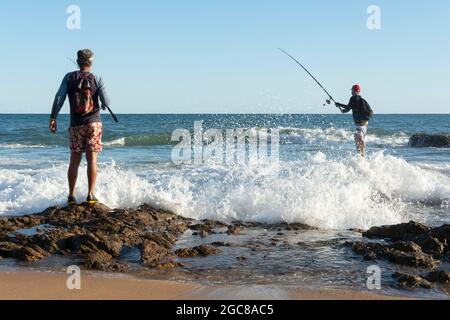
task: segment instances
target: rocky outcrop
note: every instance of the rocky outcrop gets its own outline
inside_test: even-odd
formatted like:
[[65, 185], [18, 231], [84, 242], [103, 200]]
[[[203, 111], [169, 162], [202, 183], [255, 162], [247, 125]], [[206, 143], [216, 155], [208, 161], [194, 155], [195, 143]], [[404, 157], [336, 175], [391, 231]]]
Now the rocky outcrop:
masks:
[[[446, 225], [436, 228], [431, 228], [419, 223], [411, 221], [412, 222], [389, 226], [374, 227], [367, 231], [361, 234], [372, 241], [361, 241], [347, 242], [346, 244], [351, 247], [354, 252], [363, 256], [365, 260], [385, 259], [395, 264], [435, 270], [441, 263], [449, 260], [450, 248], [450, 225]], [[440, 270], [442, 271], [433, 271], [423, 276], [397, 273], [393, 275], [400, 285], [408, 287], [415, 287], [430, 288], [432, 283], [448, 284], [449, 271]], [[372, 242], [375, 240], [383, 240], [383, 242]]]
[[356, 253], [363, 255], [365, 260], [385, 259], [395, 264], [418, 267], [433, 268], [438, 265], [438, 261], [434, 260], [432, 256], [423, 253], [418, 245], [411, 243], [397, 243], [389, 245], [387, 244], [374, 243], [356, 242], [348, 242], [347, 245], [351, 246]]
[[427, 280], [422, 278], [422, 277], [404, 273], [397, 272], [393, 274], [393, 277], [401, 286], [411, 288], [421, 288], [430, 289], [432, 288], [432, 284], [428, 281]]
[[237, 225], [230, 225], [232, 226], [228, 226], [226, 234], [227, 233], [229, 235], [239, 235], [243, 229], [243, 226]]
[[436, 148], [450, 147], [450, 136], [444, 135], [436, 135], [426, 134], [420, 133], [422, 134], [416, 134], [411, 137], [409, 141], [409, 146], [415, 148], [438, 147]]
[[411, 221], [411, 222], [390, 226], [374, 227], [362, 234], [365, 237], [369, 239], [382, 239], [390, 241], [390, 243], [384, 247], [388, 247], [390, 246], [398, 249], [401, 251], [413, 251], [418, 252], [419, 250], [424, 253], [437, 257], [447, 256], [450, 248], [450, 225], [447, 224], [437, 228], [431, 228], [419, 223]]
[[[127, 263], [119, 260], [123, 247], [135, 247], [141, 250], [141, 260], [144, 265], [151, 267], [158, 267], [162, 264], [168, 265], [173, 257], [172, 248], [180, 235], [184, 233], [190, 225], [191, 221], [167, 211], [155, 209], [145, 204], [135, 209], [112, 210], [100, 203], [93, 206], [81, 205], [61, 208], [52, 207], [40, 213], [21, 217], [0, 218], [0, 256], [28, 262], [35, 262], [55, 254], [78, 257], [85, 268], [107, 271], [125, 271], [128, 267]], [[34, 232], [23, 232], [30, 228], [35, 228]]]
[[193, 257], [197, 257], [199, 256], [204, 257], [217, 254], [221, 252], [217, 247], [209, 245], [201, 245], [196, 247], [190, 248], [182, 248], [175, 251], [175, 254], [179, 257], [184, 258]]
[[370, 239], [387, 239], [395, 241], [409, 241], [425, 233], [429, 232], [430, 229], [426, 226], [416, 222], [412, 221], [411, 222], [397, 225], [388, 226], [374, 227], [367, 231], [363, 232], [363, 236]]
[[446, 270], [436, 270], [438, 271], [433, 271], [426, 274], [420, 276], [397, 272], [393, 274], [393, 278], [402, 286], [410, 288], [415, 288], [419, 287], [429, 289], [438, 284], [446, 286], [450, 285], [450, 271]]
[[444, 285], [450, 285], [450, 271], [448, 270], [436, 270], [438, 271], [433, 271], [423, 275], [423, 278], [430, 282], [443, 284]]

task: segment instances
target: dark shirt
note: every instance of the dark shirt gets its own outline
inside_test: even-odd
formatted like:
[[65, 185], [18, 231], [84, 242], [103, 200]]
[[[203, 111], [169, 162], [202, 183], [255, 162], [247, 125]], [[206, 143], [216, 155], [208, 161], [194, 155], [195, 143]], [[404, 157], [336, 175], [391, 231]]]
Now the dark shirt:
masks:
[[[51, 113], [51, 119], [56, 119], [60, 111], [63, 106], [69, 90], [69, 80], [71, 76], [76, 72], [82, 72], [80, 71], [75, 71], [65, 75], [58, 91], [55, 97]], [[100, 108], [98, 108], [92, 112], [86, 115], [80, 115], [73, 112], [71, 107], [70, 118], [70, 123], [71, 127], [73, 127], [96, 122], [101, 122], [100, 113]], [[93, 95], [98, 96], [103, 108], [109, 107], [110, 101], [105, 88], [102, 78], [94, 75], [97, 86], [95, 94]]]
[[363, 101], [362, 97], [358, 95], [355, 95], [350, 98], [348, 105], [346, 105], [339, 103], [336, 104], [341, 110], [344, 113], [348, 113], [352, 109], [353, 117], [355, 124], [360, 124], [369, 121], [370, 115], [369, 118], [366, 112], [362, 106]]

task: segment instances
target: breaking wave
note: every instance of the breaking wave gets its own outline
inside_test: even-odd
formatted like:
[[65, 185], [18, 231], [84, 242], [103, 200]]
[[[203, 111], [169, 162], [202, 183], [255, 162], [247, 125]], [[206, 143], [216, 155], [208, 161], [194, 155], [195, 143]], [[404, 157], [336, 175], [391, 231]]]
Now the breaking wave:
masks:
[[[220, 166], [185, 167], [177, 168], [169, 164], [148, 167], [148, 172], [137, 172], [122, 168], [113, 162], [101, 165], [97, 191], [98, 198], [110, 207], [132, 207], [145, 203], [173, 211], [184, 216], [198, 219], [209, 218], [227, 221], [236, 220], [267, 222], [299, 222], [326, 229], [367, 228], [375, 225], [394, 224], [408, 219], [406, 207], [408, 203], [423, 202], [446, 204], [450, 201], [450, 178], [438, 172], [413, 165], [401, 159], [378, 152], [365, 159], [357, 157], [337, 161], [329, 159], [322, 153], [310, 154], [307, 159], [280, 163], [280, 167], [263, 165], [226, 167]], [[17, 215], [41, 211], [51, 205], [63, 204], [66, 197], [66, 164], [57, 164], [49, 168], [32, 170], [0, 169], [0, 213]], [[86, 177], [80, 169], [78, 199], [83, 200], [86, 192]]]
[[[316, 128], [312, 129], [304, 128], [280, 128], [281, 138], [282, 143], [289, 144], [311, 144], [316, 145], [334, 143], [353, 142], [354, 136], [354, 131], [340, 128], [330, 128], [324, 129]], [[371, 133], [370, 128], [366, 140], [370, 144], [374, 144], [378, 146], [408, 146], [409, 136], [405, 133], [401, 132], [393, 134], [383, 134]]]

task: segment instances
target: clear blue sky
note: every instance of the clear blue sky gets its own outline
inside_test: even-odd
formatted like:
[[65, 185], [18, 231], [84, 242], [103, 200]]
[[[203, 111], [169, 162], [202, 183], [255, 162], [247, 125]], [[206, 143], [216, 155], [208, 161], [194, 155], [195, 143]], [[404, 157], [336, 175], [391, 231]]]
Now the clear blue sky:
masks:
[[[351, 85], [359, 82], [365, 95], [377, 113], [450, 113], [450, 105], [447, 93], [450, 87], [450, 4], [449, 0], [407, 1], [377, 0], [318, 1], [252, 0], [104, 1], [46, 1], [0, 0], [0, 29], [2, 78], [0, 82], [0, 113], [49, 112], [54, 95], [64, 74], [74, 68], [67, 58], [75, 58], [76, 49], [89, 47], [96, 53], [95, 72], [103, 76], [113, 103], [112, 108], [118, 113], [255, 113], [285, 112], [290, 113], [337, 112], [334, 108], [322, 106], [325, 95], [301, 70], [275, 48], [283, 47], [304, 62], [339, 101], [347, 102]], [[382, 31], [370, 31], [366, 26], [366, 9], [371, 3], [381, 7]], [[68, 31], [66, 9], [71, 3], [81, 7], [81, 30]]]

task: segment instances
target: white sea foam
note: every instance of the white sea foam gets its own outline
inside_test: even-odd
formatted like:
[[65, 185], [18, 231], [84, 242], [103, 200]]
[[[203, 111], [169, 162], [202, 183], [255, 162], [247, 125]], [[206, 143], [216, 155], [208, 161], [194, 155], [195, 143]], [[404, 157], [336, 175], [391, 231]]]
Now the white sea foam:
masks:
[[1, 145], [0, 143], [0, 148], [9, 149], [19, 149], [38, 148], [42, 148], [49, 147], [41, 144], [29, 144], [11, 143], [2, 143]]
[[[315, 145], [324, 143], [343, 142], [353, 142], [354, 136], [354, 131], [341, 128], [329, 128], [325, 129], [317, 128], [295, 128], [290, 127], [286, 128], [280, 128], [280, 132], [283, 138], [282, 141], [285, 143], [297, 143]], [[409, 136], [406, 133], [400, 132], [393, 135], [381, 135], [372, 134], [369, 128], [369, 133], [366, 138], [366, 141], [370, 144], [374, 144], [382, 146], [406, 146], [409, 140]]]
[[[134, 207], [145, 202], [195, 219], [210, 218], [230, 221], [235, 219], [264, 222], [299, 222], [323, 228], [337, 229], [354, 228], [367, 228], [371, 226], [398, 223], [409, 218], [405, 209], [406, 202], [428, 202], [447, 204], [450, 199], [450, 178], [438, 172], [421, 168], [398, 158], [378, 152], [366, 159], [352, 158], [340, 161], [329, 160], [323, 153], [310, 154], [307, 160], [281, 163], [281, 170], [263, 165], [245, 167], [241, 166], [233, 167], [211, 166], [175, 168], [169, 166], [149, 167], [149, 172], [138, 174], [130, 170], [123, 169], [114, 164], [103, 164], [100, 171], [97, 195], [100, 200], [112, 207]], [[66, 165], [57, 165], [48, 169], [34, 170], [0, 170], [0, 214], [22, 214], [40, 211], [51, 205], [63, 204], [66, 197]], [[82, 200], [86, 192], [86, 180], [84, 167], [80, 172], [78, 198]]]
[[103, 145], [106, 146], [124, 146], [126, 142], [125, 138], [123, 137], [121, 138], [120, 138], [110, 141], [103, 142]]

